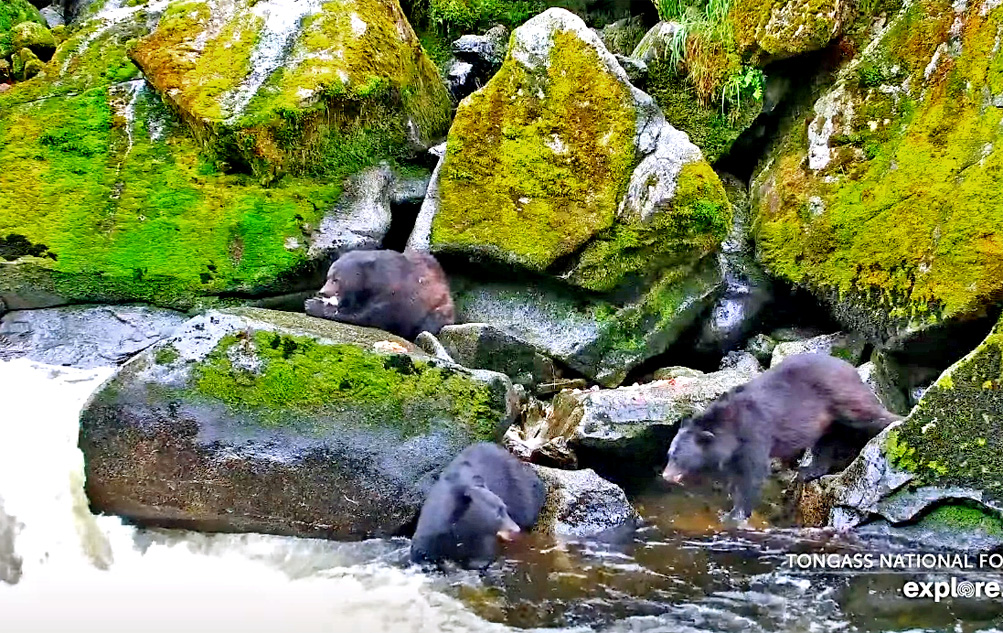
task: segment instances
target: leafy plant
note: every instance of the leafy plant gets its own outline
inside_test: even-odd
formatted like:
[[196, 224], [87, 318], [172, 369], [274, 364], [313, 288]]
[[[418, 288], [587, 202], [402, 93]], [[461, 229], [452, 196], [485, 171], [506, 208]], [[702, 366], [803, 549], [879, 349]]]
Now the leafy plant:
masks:
[[732, 112], [736, 112], [741, 108], [742, 96], [746, 95], [757, 101], [762, 100], [765, 87], [765, 76], [761, 69], [744, 65], [740, 72], [729, 76], [723, 85], [721, 98], [722, 110], [727, 106], [732, 107]]

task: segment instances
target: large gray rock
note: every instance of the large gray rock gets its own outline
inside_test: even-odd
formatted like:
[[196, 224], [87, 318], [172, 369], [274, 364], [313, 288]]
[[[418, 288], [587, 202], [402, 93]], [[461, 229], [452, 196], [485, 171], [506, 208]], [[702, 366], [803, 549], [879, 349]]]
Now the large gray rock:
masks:
[[547, 489], [547, 499], [534, 530], [562, 537], [586, 538], [599, 536], [636, 527], [640, 521], [639, 515], [630, 504], [623, 490], [618, 486], [600, 477], [592, 469], [576, 470], [564, 470], [534, 465], [533, 467], [544, 482]]
[[121, 306], [79, 306], [8, 312], [0, 320], [0, 359], [22, 357], [47, 364], [69, 366], [84, 369], [121, 363], [159, 341], [170, 336], [187, 318], [182, 313], [158, 308], [125, 305]]
[[247, 308], [196, 316], [174, 336], [133, 359], [94, 395], [81, 414], [80, 447], [86, 459], [87, 493], [94, 508], [145, 524], [175, 526], [210, 531], [246, 531], [314, 537], [357, 539], [398, 534], [416, 515], [432, 478], [464, 447], [479, 440], [499, 441], [514, 418], [517, 403], [509, 379], [498, 373], [470, 370], [426, 356], [408, 342], [379, 331], [288, 313]]
[[524, 429], [525, 443], [531, 448], [562, 438], [576, 455], [581, 466], [594, 468], [601, 474], [620, 478], [626, 474], [645, 473], [664, 460], [664, 454], [681, 421], [701, 411], [727, 391], [747, 382], [756, 376], [755, 371], [727, 369], [707, 374], [682, 375], [641, 385], [611, 389], [571, 390], [556, 394], [549, 413], [534, 427]]
[[778, 343], [773, 349], [770, 367], [775, 367], [786, 358], [793, 355], [811, 353], [826, 354], [840, 358], [856, 366], [861, 363], [867, 343], [864, 339], [853, 334], [841, 333], [835, 333], [815, 337], [804, 340]]
[[506, 374], [516, 382], [531, 388], [542, 382], [554, 381], [556, 371], [553, 362], [548, 358], [540, 354], [530, 345], [490, 325], [482, 323], [465, 323], [467, 324], [444, 326], [439, 334], [439, 340], [447, 352], [457, 363], [466, 367], [492, 370]]
[[485, 69], [497, 69], [505, 58], [508, 46], [509, 32], [503, 25], [496, 25], [481, 35], [470, 34], [462, 36], [452, 43], [453, 54], [462, 60], [479, 66]]

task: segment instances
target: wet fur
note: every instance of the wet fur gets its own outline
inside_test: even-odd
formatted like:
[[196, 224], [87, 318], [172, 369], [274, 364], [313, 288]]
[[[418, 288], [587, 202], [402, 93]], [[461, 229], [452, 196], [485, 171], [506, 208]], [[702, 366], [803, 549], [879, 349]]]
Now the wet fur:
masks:
[[703, 412], [685, 423], [670, 446], [667, 473], [718, 473], [729, 481], [734, 504], [733, 515], [737, 518], [747, 518], [759, 500], [762, 485], [770, 471], [770, 460], [773, 456], [789, 463], [808, 448], [814, 447], [823, 436], [839, 437], [851, 430], [871, 438], [899, 417], [884, 408], [870, 389], [860, 379], [854, 367], [845, 361], [823, 354], [803, 354], [789, 357], [776, 367], [722, 396]]
[[496, 557], [499, 522], [493, 519], [492, 509], [500, 503], [510, 519], [524, 531], [533, 528], [545, 500], [545, 486], [535, 472], [499, 445], [480, 442], [465, 449], [448, 465], [430, 491], [420, 513], [416, 530], [412, 540], [411, 557], [414, 562], [439, 562], [451, 560], [467, 567], [480, 567], [490, 563]]
[[423, 330], [437, 335], [442, 327], [455, 322], [455, 312], [446, 275], [434, 257], [428, 254], [414, 251], [398, 252], [386, 250], [348, 252], [334, 262], [329, 269], [326, 283], [319, 293], [321, 297], [338, 296], [338, 304], [335, 310], [323, 304], [307, 311], [315, 315], [346, 323], [381, 329], [413, 341]]

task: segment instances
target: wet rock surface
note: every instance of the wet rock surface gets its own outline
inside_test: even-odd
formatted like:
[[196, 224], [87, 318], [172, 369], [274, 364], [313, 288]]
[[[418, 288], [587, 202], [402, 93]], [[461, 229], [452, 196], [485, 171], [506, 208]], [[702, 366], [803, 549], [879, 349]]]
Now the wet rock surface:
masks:
[[601, 478], [592, 469], [576, 470], [562, 470], [540, 466], [533, 466], [547, 487], [547, 499], [534, 530], [560, 537], [576, 537], [581, 538], [611, 536], [615, 533], [626, 533], [640, 524], [640, 517], [630, 504], [624, 491], [618, 486]]
[[499, 440], [516, 413], [511, 384], [502, 374], [467, 369], [428, 357], [407, 342], [378, 331], [288, 314], [248, 308], [207, 314], [188, 321], [178, 334], [134, 359], [94, 396], [81, 415], [80, 447], [87, 462], [87, 492], [93, 508], [147, 524], [215, 531], [242, 531], [346, 539], [394, 535], [415, 517], [432, 477], [464, 447], [477, 440]]
[[9, 312], [0, 316], [0, 359], [25, 357], [38, 362], [85, 369], [122, 363], [159, 341], [172, 335], [187, 319], [182, 313], [144, 306], [73, 306], [38, 310]]
[[491, 325], [480, 323], [468, 323], [466, 324], [445, 326], [440, 332], [438, 337], [445, 349], [457, 363], [466, 367], [488, 369], [506, 374], [516, 382], [534, 389], [538, 384], [554, 381], [556, 370], [552, 361], [539, 353], [531, 346]]

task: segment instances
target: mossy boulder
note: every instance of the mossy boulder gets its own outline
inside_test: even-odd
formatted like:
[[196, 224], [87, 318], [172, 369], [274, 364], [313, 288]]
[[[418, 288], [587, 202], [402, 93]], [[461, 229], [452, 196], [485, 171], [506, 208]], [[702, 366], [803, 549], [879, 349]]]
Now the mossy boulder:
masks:
[[176, 0], [166, 9], [155, 30], [130, 49], [130, 55], [166, 101], [178, 110], [197, 136], [214, 149], [223, 162], [250, 170], [266, 181], [283, 174], [317, 173], [330, 165], [351, 162], [359, 152], [406, 156], [445, 134], [449, 122], [450, 98], [434, 65], [426, 55], [396, 0], [315, 0], [290, 4], [279, 0], [242, 0], [220, 7], [196, 0]]
[[80, 446], [86, 461], [87, 493], [93, 509], [126, 517], [144, 524], [178, 526], [207, 531], [243, 531], [347, 539], [391, 536], [400, 533], [416, 514], [433, 477], [464, 447], [476, 441], [498, 441], [515, 416], [515, 401], [510, 382], [501, 374], [471, 370], [424, 355], [411, 344], [382, 332], [293, 314], [248, 308], [208, 314], [192, 319], [175, 335], [130, 361], [92, 397], [81, 414]]
[[[859, 458], [839, 475], [826, 477], [809, 487], [806, 500], [827, 510], [819, 514], [837, 528], [870, 525], [875, 529], [920, 531], [938, 534], [938, 542], [955, 540], [959, 546], [968, 531], [991, 525], [996, 527], [989, 536], [995, 545], [1003, 541], [1003, 460], [1003, 319], [980, 346], [945, 371], [903, 422], [894, 424], [867, 445]], [[938, 520], [949, 516], [978, 520], [946, 522]]]
[[921, 0], [901, 10], [878, 39], [841, 72], [838, 84], [816, 101], [811, 122], [790, 121], [752, 182], [758, 258], [772, 274], [806, 289], [827, 302], [844, 325], [898, 347], [926, 333], [983, 316], [987, 309], [1003, 300], [1003, 220], [998, 173], [1003, 163], [1000, 134], [1003, 111], [994, 104], [1003, 91], [999, 49], [994, 45], [1003, 11], [934, 0]]
[[56, 48], [57, 42], [47, 27], [35, 22], [26, 21], [16, 25], [12, 30], [13, 46], [15, 50], [28, 49], [42, 60], [49, 60]]
[[[514, 31], [505, 62], [488, 84], [461, 103], [448, 138], [445, 156], [433, 179], [434, 196], [424, 210], [410, 244], [426, 243], [418, 232], [428, 230], [431, 252], [456, 260], [481, 263], [495, 271], [513, 269], [535, 278], [555, 281], [536, 322], [519, 325], [518, 336], [605, 384], [616, 384], [637, 362], [663, 351], [713, 297], [721, 272], [709, 264], [731, 225], [731, 208], [721, 182], [686, 135], [666, 123], [654, 100], [631, 85], [619, 63], [581, 19], [562, 9], [549, 9]], [[467, 317], [507, 328], [522, 309], [519, 296], [490, 298], [476, 290], [466, 305], [480, 304]], [[578, 320], [561, 307], [569, 303], [583, 325], [568, 341], [553, 341], [554, 332], [569, 328], [552, 320]]]
[[36, 7], [26, 0], [3, 0], [0, 4], [0, 58], [8, 58], [19, 48], [14, 45], [14, 27], [25, 22], [32, 22], [44, 28], [46, 23], [44, 18]]
[[855, 14], [858, 4], [848, 0], [735, 0], [731, 4], [727, 20], [732, 25], [736, 47], [746, 55], [763, 61], [781, 59], [822, 49], [841, 34]]
[[35, 77], [43, 70], [44, 64], [32, 50], [28, 48], [21, 48], [13, 57], [13, 65], [12, 69], [15, 80], [26, 81]]
[[316, 173], [287, 177], [266, 187], [253, 174], [221, 170], [216, 157], [145, 80], [125, 51], [157, 25], [164, 3], [118, 5], [112, 1], [92, 5], [38, 77], [15, 85], [0, 96], [0, 164], [21, 166], [0, 172], [0, 298], [12, 309], [45, 307], [69, 303], [138, 301], [187, 310], [221, 295], [251, 297], [316, 289], [320, 284], [328, 249], [316, 247], [332, 224], [328, 216], [341, 217], [344, 182], [351, 176], [390, 157], [377, 146], [359, 144], [349, 161], [316, 165]]

